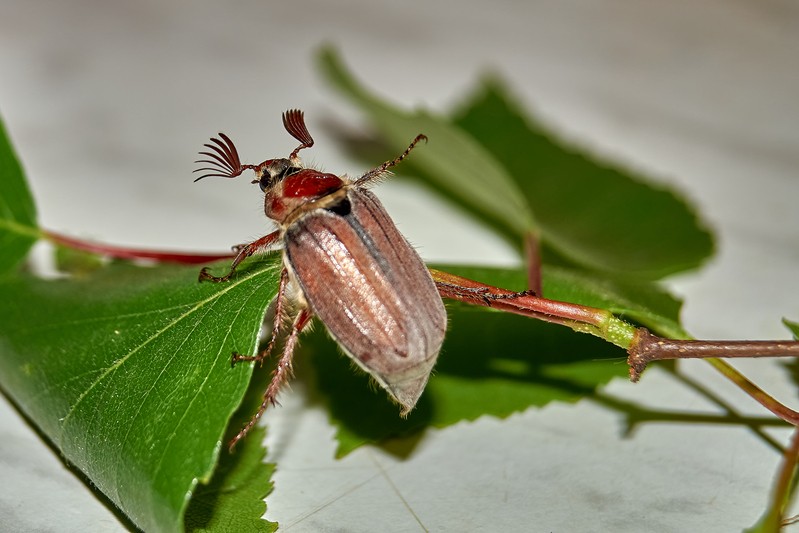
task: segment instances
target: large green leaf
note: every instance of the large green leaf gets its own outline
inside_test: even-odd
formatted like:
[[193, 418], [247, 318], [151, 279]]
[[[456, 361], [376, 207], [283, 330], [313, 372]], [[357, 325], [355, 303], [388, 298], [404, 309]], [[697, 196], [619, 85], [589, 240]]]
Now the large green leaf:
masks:
[[541, 229], [543, 242], [573, 261], [592, 268], [654, 278], [696, 267], [714, 252], [712, 237], [689, 206], [673, 192], [653, 185], [642, 176], [613, 163], [601, 160], [585, 151], [564, 142], [526, 113], [497, 79], [489, 79], [456, 114], [455, 123], [467, 131], [502, 163], [523, 193], [525, 201], [534, 213]]
[[39, 237], [36, 220], [36, 212], [34, 203], [23, 174], [21, 166], [10, 143], [2, 121], [0, 121], [0, 276], [11, 272], [25, 256], [32, 245]]
[[547, 248], [556, 252], [558, 259], [590, 269], [654, 279], [697, 266], [713, 252], [712, 237], [687, 205], [672, 192], [647, 184], [644, 178], [618, 165], [608, 163], [562, 141], [526, 115], [496, 80], [488, 80], [450, 120], [422, 110], [409, 112], [398, 109], [373, 95], [352, 76], [332, 49], [325, 48], [320, 55], [320, 69], [326, 80], [369, 116], [372, 122], [395, 148], [420, 131], [430, 138], [430, 144], [407, 160], [414, 174], [490, 225], [520, 249], [531, 232], [536, 234]]
[[[332, 418], [337, 426], [338, 454], [343, 455], [364, 443], [380, 441], [392, 436], [413, 434], [426, 427], [443, 427], [484, 415], [503, 417], [533, 406], [542, 406], [552, 401], [575, 401], [587, 395], [613, 377], [628, 375], [625, 352], [599, 339], [558, 326], [482, 308], [450, 303], [448, 307], [449, 325], [448, 334], [433, 376], [415, 409], [407, 419], [398, 418], [398, 408], [387, 400], [382, 392], [369, 386], [367, 377], [353, 372], [335, 356], [335, 349], [325, 335], [316, 332], [304, 342], [304, 355], [312, 358], [316, 383], [330, 405]], [[648, 283], [601, 280], [582, 273], [551, 267], [545, 270], [544, 280], [553, 297], [566, 301], [611, 309], [660, 333], [680, 337], [687, 336], [678, 323], [680, 302]], [[516, 289], [525, 288], [526, 273], [521, 270], [453, 266], [436, 268], [498, 286]]]
[[241, 401], [253, 369], [245, 364], [230, 368], [231, 351], [251, 352], [256, 349], [258, 332], [267, 305], [276, 293], [278, 280], [275, 262], [252, 263], [228, 284], [197, 283], [197, 268], [163, 267], [148, 269], [117, 265], [76, 279], [49, 281], [28, 277], [13, 277], [0, 282], [0, 386], [77, 468], [144, 531], [175, 531], [181, 528], [185, 507], [198, 481], [208, 483], [222, 447], [222, 438], [231, 415]]

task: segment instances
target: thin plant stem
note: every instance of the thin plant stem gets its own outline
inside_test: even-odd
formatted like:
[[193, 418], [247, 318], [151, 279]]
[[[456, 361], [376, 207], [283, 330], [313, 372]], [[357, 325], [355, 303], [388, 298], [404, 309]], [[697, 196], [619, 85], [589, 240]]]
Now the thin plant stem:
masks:
[[783, 454], [783, 460], [776, 479], [776, 483], [773, 488], [769, 507], [766, 513], [755, 527], [746, 530], [750, 532], [778, 532], [785, 526], [796, 522], [796, 517], [786, 519], [784, 516], [795, 492], [799, 470], [799, 428], [795, 428], [789, 445]]
[[202, 264], [232, 257], [235, 254], [208, 254], [189, 252], [184, 253], [123, 247], [94, 242], [75, 238], [47, 230], [43, 230], [43, 236], [52, 243], [70, 248], [117, 259], [135, 260], [140, 259], [183, 264]]

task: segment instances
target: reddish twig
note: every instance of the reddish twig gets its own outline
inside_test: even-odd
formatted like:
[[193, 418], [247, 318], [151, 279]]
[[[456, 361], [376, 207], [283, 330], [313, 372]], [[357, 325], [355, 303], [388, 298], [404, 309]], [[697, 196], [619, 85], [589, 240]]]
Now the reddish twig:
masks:
[[119, 259], [133, 260], [140, 259], [183, 264], [202, 264], [232, 257], [233, 253], [221, 254], [185, 253], [140, 249], [110, 245], [75, 238], [44, 229], [43, 234], [45, 238], [56, 244], [82, 251]]

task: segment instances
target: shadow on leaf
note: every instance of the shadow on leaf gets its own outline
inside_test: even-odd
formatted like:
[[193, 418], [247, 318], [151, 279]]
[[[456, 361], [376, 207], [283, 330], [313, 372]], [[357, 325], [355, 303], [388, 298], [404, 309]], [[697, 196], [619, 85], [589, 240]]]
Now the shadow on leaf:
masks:
[[[339, 427], [339, 457], [364, 443], [413, 434], [428, 426], [441, 427], [487, 415], [503, 418], [532, 406], [542, 406], [554, 400], [574, 401], [593, 392], [596, 387], [613, 377], [626, 375], [625, 352], [591, 336], [575, 334], [569, 329], [524, 318], [461, 306], [449, 306], [449, 332], [433, 376], [415, 410], [405, 419], [399, 418], [399, 408], [391, 403], [383, 391], [370, 384], [367, 376], [343, 363], [341, 354], [334, 355], [334, 344], [320, 328], [303, 340], [303, 356], [312, 362], [316, 385], [329, 406], [332, 418]], [[395, 440], [384, 448], [403, 457], [413, 450], [413, 441], [399, 442]]]

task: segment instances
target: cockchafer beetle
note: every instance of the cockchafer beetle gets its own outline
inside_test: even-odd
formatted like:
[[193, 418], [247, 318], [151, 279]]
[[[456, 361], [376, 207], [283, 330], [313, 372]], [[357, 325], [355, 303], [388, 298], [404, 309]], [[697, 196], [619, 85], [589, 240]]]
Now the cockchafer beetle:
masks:
[[255, 180], [265, 195], [265, 215], [277, 223], [279, 229], [257, 240], [234, 248], [237, 254], [227, 275], [216, 277], [203, 268], [198, 279], [216, 282], [228, 281], [242, 260], [250, 256], [283, 248], [283, 262], [271, 337], [265, 348], [254, 357], [233, 353], [232, 362], [261, 361], [271, 353], [289, 306], [293, 314], [293, 321], [280, 358], [259, 410], [230, 443], [231, 449], [254, 425], [269, 405], [275, 404], [279, 388], [292, 376], [292, 356], [301, 332], [316, 315], [347, 355], [377, 381], [401, 407], [403, 416], [413, 409], [424, 389], [435, 363], [444, 338], [447, 322], [446, 312], [434, 282], [419, 255], [398, 230], [377, 197], [366, 188], [403, 160], [425, 136], [419, 134], [401, 155], [354, 179], [304, 167], [298, 154], [315, 143], [305, 124], [303, 111], [294, 109], [283, 113], [283, 127], [301, 144], [286, 158], [269, 159], [257, 165], [241, 164], [236, 147], [225, 134], [210, 139], [198, 162], [210, 165], [196, 170], [205, 173], [194, 181], [210, 176], [233, 178], [250, 169], [255, 172]]

